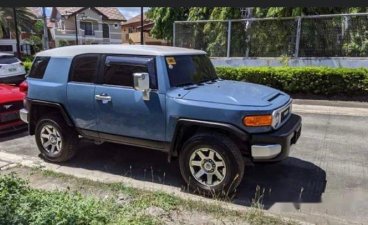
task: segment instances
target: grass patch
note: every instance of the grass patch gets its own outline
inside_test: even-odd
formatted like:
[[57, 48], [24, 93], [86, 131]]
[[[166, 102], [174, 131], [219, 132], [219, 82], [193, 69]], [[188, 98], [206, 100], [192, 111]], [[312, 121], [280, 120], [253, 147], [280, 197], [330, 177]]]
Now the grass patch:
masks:
[[[155, 216], [147, 213], [147, 209], [153, 207], [157, 207], [163, 210], [164, 215], [174, 215], [175, 212], [187, 211], [191, 215], [202, 213], [207, 216], [217, 219], [221, 221], [228, 220], [235, 221], [235, 224], [247, 222], [251, 224], [297, 224], [292, 221], [286, 221], [281, 218], [264, 215], [263, 211], [256, 209], [247, 212], [226, 209], [222, 206], [223, 202], [218, 201], [218, 204], [210, 204], [203, 202], [183, 199], [161, 192], [153, 192], [127, 187], [120, 183], [103, 183], [75, 177], [37, 168], [32, 170], [28, 173], [38, 176], [40, 175], [45, 178], [53, 178], [67, 184], [75, 184], [77, 190], [88, 189], [102, 190], [116, 194], [113, 197], [103, 198], [94, 197], [94, 195], [69, 190], [67, 191], [49, 191], [34, 189], [30, 188], [27, 182], [13, 174], [0, 176], [0, 202], [5, 204], [0, 205], [0, 224], [95, 224], [164, 224], [168, 217], [162, 216]], [[119, 198], [115, 197], [121, 194], [128, 198], [128, 201], [119, 202]]]
[[77, 192], [44, 191], [44, 190], [31, 189], [26, 181], [17, 177], [14, 174], [6, 175], [0, 177], [0, 209], [0, 224], [37, 224], [41, 225], [66, 224], [153, 224], [159, 224], [158, 220], [142, 213], [135, 207], [127, 207], [130, 205], [119, 205], [113, 199], [101, 200], [95, 198], [84, 196]]

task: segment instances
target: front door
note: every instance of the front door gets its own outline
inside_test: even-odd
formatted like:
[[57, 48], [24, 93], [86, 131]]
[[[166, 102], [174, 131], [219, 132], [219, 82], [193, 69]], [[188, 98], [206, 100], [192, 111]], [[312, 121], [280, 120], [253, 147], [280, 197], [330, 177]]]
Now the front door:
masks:
[[[154, 57], [120, 56], [106, 56], [104, 65], [101, 71], [99, 84], [96, 85], [95, 94], [96, 113], [99, 119], [98, 125], [101, 136], [108, 134], [159, 141], [164, 141], [165, 137], [165, 98], [163, 94], [158, 93], [158, 89], [156, 80], [155, 61]], [[144, 72], [149, 73], [150, 79], [150, 86], [152, 90], [150, 94], [150, 100], [144, 101], [142, 97], [142, 92], [134, 89], [133, 73]]]

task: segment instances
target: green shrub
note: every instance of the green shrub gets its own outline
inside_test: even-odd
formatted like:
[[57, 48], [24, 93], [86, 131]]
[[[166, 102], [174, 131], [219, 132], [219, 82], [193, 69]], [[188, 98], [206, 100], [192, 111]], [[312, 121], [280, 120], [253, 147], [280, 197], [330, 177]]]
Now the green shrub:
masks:
[[34, 60], [34, 56], [32, 55], [25, 55], [27, 56], [23, 56], [22, 59], [23, 62], [32, 62]]
[[329, 96], [342, 94], [347, 95], [363, 95], [368, 94], [368, 69], [362, 68], [339, 68], [317, 67], [216, 67], [217, 73], [222, 79], [244, 81], [266, 85], [282, 90], [289, 93], [294, 93], [313, 94]]
[[112, 199], [104, 200], [100, 200], [90, 197], [83, 196], [79, 193], [75, 192], [63, 192], [55, 191], [51, 192], [42, 190], [31, 189], [25, 181], [11, 174], [11, 175], [0, 176], [0, 225], [25, 224], [53, 225], [76, 224], [84, 225], [103, 224], [154, 224], [154, 218], [136, 213], [127, 205], [118, 205]]
[[31, 70], [32, 62], [30, 61], [24, 61], [23, 64], [25, 68], [26, 72], [29, 72], [30, 68]]

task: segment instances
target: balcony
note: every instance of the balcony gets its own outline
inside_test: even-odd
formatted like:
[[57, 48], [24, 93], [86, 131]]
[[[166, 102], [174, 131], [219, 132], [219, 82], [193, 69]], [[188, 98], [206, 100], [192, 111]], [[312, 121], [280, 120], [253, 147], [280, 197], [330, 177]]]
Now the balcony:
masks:
[[[82, 29], [80, 29], [78, 34], [78, 38], [81, 44], [82, 43], [102, 43], [106, 44], [115, 43], [121, 43], [121, 34], [119, 33], [110, 33], [108, 37], [104, 37], [103, 35], [103, 31], [101, 30], [88, 30], [86, 31]], [[72, 41], [75, 40], [75, 36], [76, 36], [75, 30], [65, 30], [53, 28], [51, 31], [52, 36], [54, 40], [62, 40], [60, 39]]]

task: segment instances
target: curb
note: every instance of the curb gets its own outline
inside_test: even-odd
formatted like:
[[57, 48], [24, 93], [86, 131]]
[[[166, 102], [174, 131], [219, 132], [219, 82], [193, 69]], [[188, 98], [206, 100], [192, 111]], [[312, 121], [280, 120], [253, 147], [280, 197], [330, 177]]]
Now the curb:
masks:
[[[128, 187], [149, 191], [160, 191], [180, 198], [185, 200], [189, 200], [219, 206], [224, 209], [245, 212], [251, 210], [251, 208], [246, 206], [242, 206], [219, 200], [206, 198], [198, 195], [182, 192], [180, 188], [171, 186], [144, 181], [136, 180], [132, 178], [96, 171], [79, 168], [73, 168], [45, 162], [40, 158], [22, 155], [17, 155], [4, 152], [0, 152], [0, 159], [9, 162], [10, 168], [15, 167], [20, 165], [25, 167], [34, 168], [39, 168], [42, 170], [49, 170], [78, 178], [90, 180], [97, 182], [110, 183], [121, 183]], [[286, 221], [291, 220], [303, 225], [307, 225], [312, 224], [303, 221], [283, 216], [279, 214], [273, 214], [263, 210], [265, 215], [272, 217], [280, 217], [286, 220]]]
[[368, 116], [368, 108], [364, 108], [346, 107], [331, 106], [319, 105], [306, 105], [296, 104], [294, 103], [292, 107], [293, 112], [298, 113], [320, 114], [327, 115], [351, 116], [359, 116], [363, 117]]

